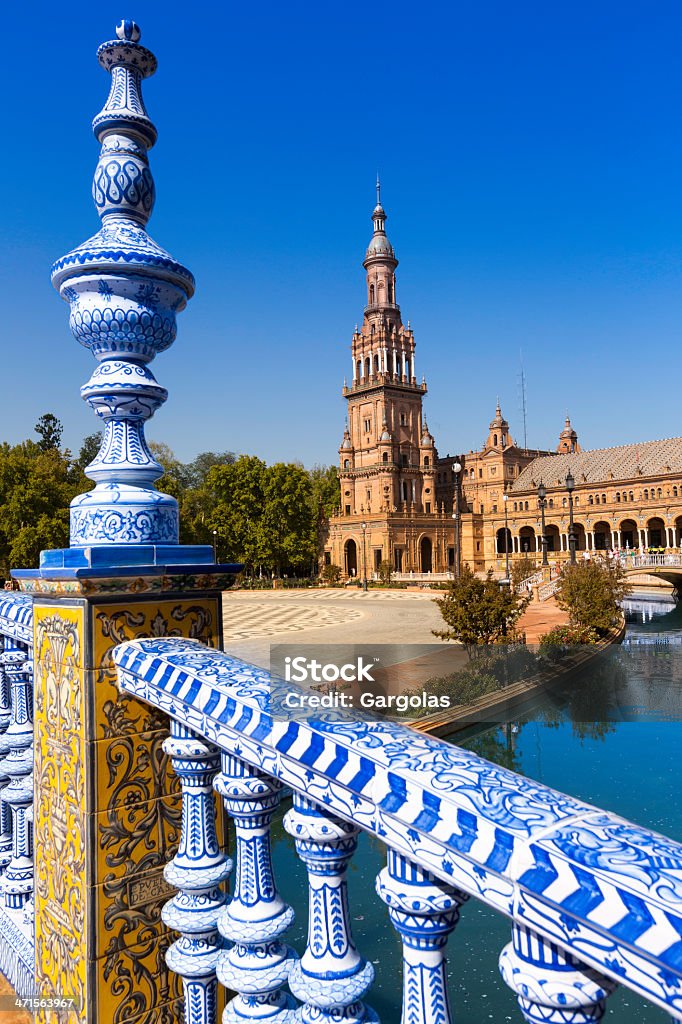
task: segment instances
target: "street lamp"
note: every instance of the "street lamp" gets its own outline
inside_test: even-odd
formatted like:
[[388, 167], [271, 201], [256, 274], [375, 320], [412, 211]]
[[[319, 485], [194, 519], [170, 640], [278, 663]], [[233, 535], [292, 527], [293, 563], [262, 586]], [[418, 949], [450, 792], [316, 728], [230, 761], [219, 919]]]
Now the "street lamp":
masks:
[[213, 552], [214, 564], [218, 563], [217, 562], [217, 530], [214, 529], [212, 532], [213, 534]]
[[507, 585], [510, 586], [509, 544], [508, 513], [507, 502], [508, 504], [508, 495], [503, 493], [503, 499], [505, 519], [505, 570]]
[[537, 491], [538, 497], [538, 501], [541, 512], [541, 526], [542, 566], [548, 566], [548, 539], [546, 534], [545, 517], [545, 508], [547, 503], [546, 498], [546, 488], [541, 480]]
[[452, 517], [454, 521], [454, 557], [453, 576], [458, 577], [460, 574], [460, 522], [459, 518], [460, 508], [460, 475], [462, 468], [460, 461], [455, 461], [451, 467], [455, 476], [454, 510]]
[[366, 567], [366, 535], [367, 523], [363, 521], [361, 525], [363, 536], [363, 591], [368, 591], [368, 585]]
[[573, 498], [572, 493], [575, 486], [575, 481], [570, 469], [565, 478], [565, 485], [568, 493], [569, 507], [569, 542], [570, 564], [576, 565], [576, 536], [574, 527], [573, 512]]

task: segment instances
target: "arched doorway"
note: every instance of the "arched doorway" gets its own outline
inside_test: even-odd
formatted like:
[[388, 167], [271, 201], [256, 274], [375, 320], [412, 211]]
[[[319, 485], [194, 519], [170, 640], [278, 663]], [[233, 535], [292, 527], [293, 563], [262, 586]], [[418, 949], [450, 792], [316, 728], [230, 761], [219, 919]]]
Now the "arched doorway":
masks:
[[585, 527], [580, 523], [574, 523], [574, 532], [576, 540], [576, 551], [582, 551], [586, 550], [586, 536]]
[[610, 525], [605, 521], [599, 521], [593, 526], [594, 544], [595, 550], [610, 550], [613, 546], [611, 531]]
[[432, 572], [432, 543], [430, 538], [426, 536], [422, 538], [420, 545], [420, 565], [422, 573], [428, 573]]
[[346, 543], [345, 548], [345, 570], [348, 577], [356, 577], [357, 575], [358, 564], [357, 559], [357, 547], [355, 542], [353, 539], [349, 539]]
[[627, 519], [620, 522], [620, 528], [621, 548], [633, 550], [639, 548], [639, 537], [637, 525], [635, 521], [631, 519]]
[[[501, 528], [497, 530], [496, 539], [496, 548], [497, 554], [504, 554], [508, 552], [511, 555], [513, 551], [512, 537], [510, 529]], [[505, 539], [505, 533], [506, 535], [506, 542]]]
[[533, 554], [536, 550], [536, 543], [535, 532], [533, 528], [529, 526], [523, 526], [519, 532], [519, 549], [522, 554]]
[[546, 526], [547, 547], [548, 552], [557, 552], [561, 550], [561, 541], [559, 527], [554, 524], [550, 524]]
[[646, 527], [648, 534], [648, 546], [651, 548], [662, 548], [667, 547], [667, 541], [664, 521], [659, 517], [653, 517], [647, 521]]

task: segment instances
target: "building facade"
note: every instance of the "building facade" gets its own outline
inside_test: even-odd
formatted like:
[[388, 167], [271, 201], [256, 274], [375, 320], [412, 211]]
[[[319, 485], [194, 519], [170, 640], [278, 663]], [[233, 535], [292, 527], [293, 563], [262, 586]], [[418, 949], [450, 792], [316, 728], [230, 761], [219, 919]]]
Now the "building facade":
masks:
[[573, 494], [574, 530], [578, 552], [618, 549], [679, 548], [682, 537], [682, 437], [583, 452], [568, 415], [553, 449], [529, 449], [516, 444], [498, 401], [481, 449], [440, 457], [424, 415], [425, 379], [416, 377], [415, 338], [409, 322], [404, 326], [397, 298], [396, 271], [398, 260], [386, 234], [386, 218], [377, 181], [377, 204], [372, 214], [374, 230], [364, 260], [367, 295], [362, 324], [351, 337], [352, 379], [342, 387], [347, 403], [347, 419], [339, 454], [340, 509], [330, 521], [323, 561], [340, 566], [344, 578], [369, 578], [387, 561], [394, 572], [424, 574], [451, 572], [457, 557], [477, 572], [505, 571], [507, 559], [542, 558], [542, 525], [538, 486], [546, 487], [545, 530], [549, 558], [553, 561], [569, 558], [569, 499], [565, 481], [570, 469], [576, 485]]

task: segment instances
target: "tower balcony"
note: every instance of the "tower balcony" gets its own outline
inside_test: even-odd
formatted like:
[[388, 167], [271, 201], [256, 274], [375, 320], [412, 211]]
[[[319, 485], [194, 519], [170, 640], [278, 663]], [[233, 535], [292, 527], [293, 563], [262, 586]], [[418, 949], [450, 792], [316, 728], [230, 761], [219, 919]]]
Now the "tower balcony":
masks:
[[342, 392], [344, 397], [357, 393], [364, 392], [378, 387], [389, 386], [409, 390], [423, 395], [427, 393], [426, 381], [418, 382], [415, 376], [409, 377], [403, 375], [381, 372], [357, 380], [343, 387]]
[[379, 313], [385, 310], [394, 315], [400, 316], [400, 306], [396, 303], [380, 302], [375, 302], [375, 303], [367, 305], [364, 310], [364, 315], [366, 316]]

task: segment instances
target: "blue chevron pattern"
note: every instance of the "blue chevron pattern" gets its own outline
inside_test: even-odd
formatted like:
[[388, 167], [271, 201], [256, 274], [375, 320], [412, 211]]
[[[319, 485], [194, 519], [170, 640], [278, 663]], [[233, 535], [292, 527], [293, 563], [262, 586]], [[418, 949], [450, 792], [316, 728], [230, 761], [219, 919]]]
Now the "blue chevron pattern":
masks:
[[390, 722], [357, 721], [334, 713], [311, 722], [282, 720], [271, 713], [278, 700], [277, 686], [266, 672], [195, 642], [171, 638], [141, 640], [121, 645], [114, 654], [122, 689], [187, 720], [193, 729], [227, 751], [238, 749], [241, 758], [371, 833], [435, 877], [519, 920], [584, 963], [611, 977], [678, 1016], [682, 1014], [682, 845], [489, 763], [471, 753]]

